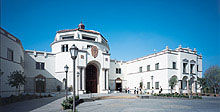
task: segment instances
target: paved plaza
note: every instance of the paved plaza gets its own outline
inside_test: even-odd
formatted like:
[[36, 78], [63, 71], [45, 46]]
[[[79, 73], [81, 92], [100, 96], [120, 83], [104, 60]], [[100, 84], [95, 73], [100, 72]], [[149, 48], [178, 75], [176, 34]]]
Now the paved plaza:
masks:
[[135, 112], [133, 111], [140, 112], [220, 112], [220, 98], [205, 98], [203, 99], [196, 99], [191, 100], [185, 99], [113, 99], [103, 100], [99, 100], [92, 102], [86, 102], [81, 104], [77, 107], [80, 112]]
[[[119, 93], [115, 94], [88, 94], [79, 96], [82, 98], [97, 97], [107, 97], [107, 99], [81, 103], [81, 104], [77, 106], [77, 109], [81, 112], [135, 112], [133, 111], [140, 112], [220, 112], [220, 98], [209, 97], [205, 97], [202, 99], [195, 99], [191, 100], [187, 99], [140, 99], [136, 97], [133, 97], [136, 95], [130, 94], [122, 94]], [[65, 100], [64, 94], [58, 94], [54, 97], [37, 99], [27, 101], [19, 102], [3, 106], [0, 106], [0, 112], [30, 112], [28, 111], [35, 112], [62, 112], [62, 108], [60, 104], [63, 100], [64, 98]]]

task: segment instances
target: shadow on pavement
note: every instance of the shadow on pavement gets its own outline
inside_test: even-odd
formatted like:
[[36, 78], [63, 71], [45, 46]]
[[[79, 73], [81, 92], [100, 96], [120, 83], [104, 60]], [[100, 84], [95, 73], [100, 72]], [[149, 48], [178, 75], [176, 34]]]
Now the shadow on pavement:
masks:
[[28, 112], [41, 107], [50, 103], [65, 96], [66, 95], [60, 94], [56, 94], [56, 96], [52, 97], [43, 98], [30, 100], [19, 102], [13, 103], [8, 105], [0, 106], [0, 112]]

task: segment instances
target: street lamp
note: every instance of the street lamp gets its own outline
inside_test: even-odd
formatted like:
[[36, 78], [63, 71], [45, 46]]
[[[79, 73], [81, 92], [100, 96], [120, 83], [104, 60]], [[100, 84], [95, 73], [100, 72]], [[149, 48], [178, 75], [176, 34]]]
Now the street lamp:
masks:
[[192, 83], [193, 79], [192, 78], [192, 74], [190, 74], [189, 86], [190, 90], [189, 99], [192, 99]]
[[64, 67], [64, 72], [65, 70], [66, 74], [65, 86], [66, 94], [66, 100], [68, 95], [67, 84], [67, 75], [69, 67], [67, 65]]
[[80, 73], [78, 71], [77, 74], [77, 94], [79, 97], [79, 83], [80, 85], [79, 81], [79, 77]]
[[70, 51], [71, 57], [73, 60], [73, 112], [75, 112], [75, 61], [77, 57], [78, 53], [78, 48], [74, 45], [69, 49]]
[[155, 76], [151, 76], [152, 84], [152, 93], [150, 94], [153, 94], [153, 77]]
[[153, 87], [153, 77], [155, 76], [151, 76], [152, 84], [152, 89]]

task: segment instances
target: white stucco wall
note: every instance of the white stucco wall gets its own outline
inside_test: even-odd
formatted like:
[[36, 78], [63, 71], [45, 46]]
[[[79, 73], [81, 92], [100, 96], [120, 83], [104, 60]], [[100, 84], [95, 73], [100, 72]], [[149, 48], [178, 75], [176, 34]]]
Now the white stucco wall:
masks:
[[[22, 46], [20, 40], [15, 37], [6, 31], [0, 28], [0, 64], [0, 68], [2, 73], [3, 71], [3, 76], [2, 74], [1, 79], [0, 83], [1, 83], [0, 89], [1, 97], [7, 97], [13, 94], [16, 95], [17, 95], [15, 86], [14, 88], [7, 84], [8, 82], [8, 76], [10, 76], [12, 72], [17, 71], [25, 72], [24, 71], [24, 51]], [[8, 49], [12, 50], [13, 52], [13, 61], [9, 60], [7, 55]], [[20, 90], [21, 90], [22, 93], [24, 89], [23, 85]]]

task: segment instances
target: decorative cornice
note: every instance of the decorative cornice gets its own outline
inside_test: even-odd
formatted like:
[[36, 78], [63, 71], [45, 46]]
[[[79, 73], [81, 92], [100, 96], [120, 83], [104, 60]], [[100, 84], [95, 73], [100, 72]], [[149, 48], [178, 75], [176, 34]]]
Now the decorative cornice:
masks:
[[89, 40], [75, 39], [63, 39], [65, 40], [60, 40], [52, 42], [50, 45], [51, 46], [56, 43], [60, 42], [69, 41], [77, 41], [90, 42], [97, 44], [103, 45], [104, 46], [108, 48], [109, 49], [110, 49], [107, 43], [105, 46], [105, 44], [98, 42]]
[[179, 69], [167, 68], [164, 68], [156, 70], [145, 71], [132, 73], [126, 74], [128, 75], [137, 74], [141, 73], [150, 72], [161, 70], [167, 70], [165, 69], [173, 70], [177, 70]]

